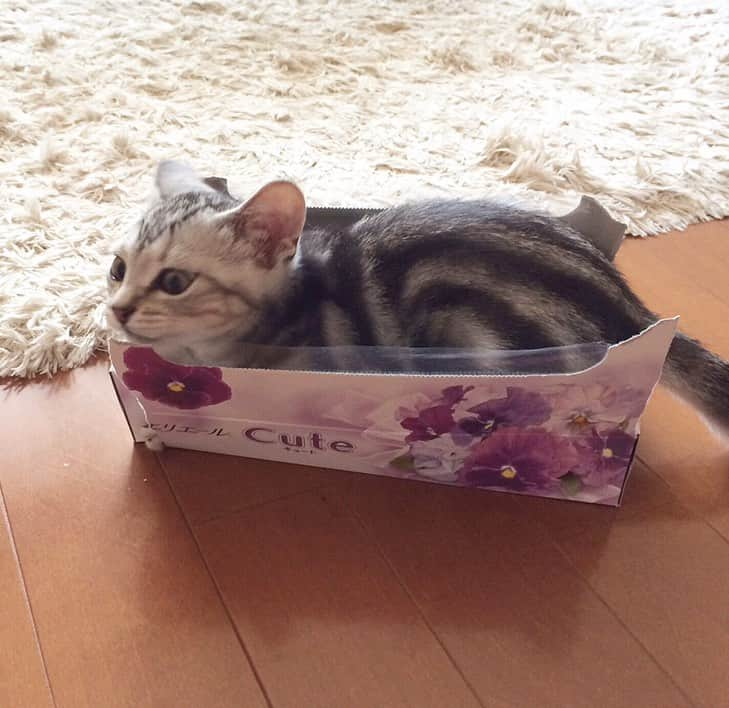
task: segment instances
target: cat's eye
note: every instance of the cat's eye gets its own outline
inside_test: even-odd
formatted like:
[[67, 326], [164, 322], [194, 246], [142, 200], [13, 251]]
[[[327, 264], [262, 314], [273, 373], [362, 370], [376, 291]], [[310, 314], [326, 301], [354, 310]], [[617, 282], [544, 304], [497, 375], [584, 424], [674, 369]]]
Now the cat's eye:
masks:
[[116, 255], [110, 269], [110, 278], [115, 281], [119, 282], [123, 280], [126, 272], [126, 265], [123, 259]]
[[157, 288], [170, 295], [179, 295], [189, 288], [195, 278], [195, 275], [184, 270], [170, 269], [166, 269], [161, 271], [157, 279], [156, 284]]

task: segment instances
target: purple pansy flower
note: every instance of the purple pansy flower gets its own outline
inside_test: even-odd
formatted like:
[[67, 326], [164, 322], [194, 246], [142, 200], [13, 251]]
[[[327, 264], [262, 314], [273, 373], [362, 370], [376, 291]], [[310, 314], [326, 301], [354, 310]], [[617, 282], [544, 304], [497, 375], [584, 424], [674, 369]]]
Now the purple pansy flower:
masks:
[[212, 367], [191, 367], [174, 364], [166, 361], [150, 348], [133, 347], [126, 350], [123, 357], [127, 370], [122, 377], [124, 383], [129, 389], [140, 392], [145, 399], [180, 409], [195, 409], [220, 403], [229, 400], [232, 395], [231, 389], [222, 379], [222, 372], [220, 368]]
[[440, 397], [434, 401], [434, 405], [420, 409], [417, 414], [406, 417], [400, 421], [401, 426], [410, 432], [405, 439], [408, 443], [432, 440], [451, 431], [455, 426], [455, 420], [453, 416], [453, 412], [456, 405], [461, 402], [470, 388], [461, 386], [454, 386], [443, 389]]
[[450, 431], [455, 425], [452, 407], [446, 404], [440, 404], [420, 411], [418, 417], [408, 417], [401, 421], [401, 426], [407, 430], [411, 431], [406, 438], [406, 442], [426, 441], [434, 439]]
[[467, 393], [471, 391], [474, 387], [470, 386], [465, 387], [460, 385], [448, 387], [442, 390], [441, 402], [454, 406], [462, 401], [465, 397]]
[[508, 387], [505, 397], [486, 401], [467, 410], [475, 415], [458, 421], [458, 428], [471, 437], [484, 437], [501, 426], [512, 426], [523, 427], [533, 425], [541, 425], [549, 419], [551, 411], [551, 407], [548, 401], [541, 394], [516, 387]]
[[556, 486], [558, 479], [568, 473], [579, 460], [571, 442], [540, 428], [524, 429], [505, 427], [497, 430], [474, 447], [472, 454], [466, 459], [461, 474], [466, 482], [479, 486], [499, 487], [523, 491], [528, 488], [544, 488]]
[[611, 484], [620, 484], [625, 474], [632, 455], [635, 444], [635, 438], [621, 430], [615, 429], [606, 433], [601, 434], [593, 430], [591, 435], [576, 439], [575, 448], [580, 459], [573, 472], [582, 479], [583, 484], [592, 487], [600, 487]]

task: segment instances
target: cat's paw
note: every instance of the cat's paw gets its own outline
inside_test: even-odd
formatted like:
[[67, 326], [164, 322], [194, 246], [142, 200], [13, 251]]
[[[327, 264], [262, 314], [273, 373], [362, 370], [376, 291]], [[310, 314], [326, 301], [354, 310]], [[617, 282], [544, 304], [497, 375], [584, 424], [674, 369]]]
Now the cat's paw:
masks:
[[155, 431], [149, 430], [144, 433], [144, 443], [146, 447], [150, 450], [154, 452], [162, 452], [165, 448], [165, 446], [159, 435]]

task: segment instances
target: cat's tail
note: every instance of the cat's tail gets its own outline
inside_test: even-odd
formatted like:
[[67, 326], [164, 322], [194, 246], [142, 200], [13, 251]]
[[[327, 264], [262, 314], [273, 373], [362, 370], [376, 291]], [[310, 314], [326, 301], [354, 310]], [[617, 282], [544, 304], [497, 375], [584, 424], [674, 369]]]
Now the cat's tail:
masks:
[[663, 373], [662, 381], [674, 394], [688, 403], [699, 412], [713, 431], [729, 444], [729, 363], [706, 349], [697, 341], [678, 332], [672, 343]]

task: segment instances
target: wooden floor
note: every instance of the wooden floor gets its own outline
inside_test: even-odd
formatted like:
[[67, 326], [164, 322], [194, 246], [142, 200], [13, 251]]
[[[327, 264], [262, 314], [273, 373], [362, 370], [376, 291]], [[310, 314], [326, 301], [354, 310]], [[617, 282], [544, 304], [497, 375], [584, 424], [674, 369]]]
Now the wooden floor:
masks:
[[[729, 706], [729, 452], [712, 440], [691, 412], [659, 391], [645, 419], [638, 460], [621, 510], [449, 488], [173, 450], [158, 456], [134, 446], [106, 375], [105, 362], [51, 380], [0, 389], [0, 707], [213, 707], [374, 708], [396, 706], [451, 708], [462, 706], [572, 707]], [[682, 314], [684, 329], [729, 357], [729, 221], [625, 245], [618, 260], [636, 289], [662, 314]]]

